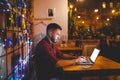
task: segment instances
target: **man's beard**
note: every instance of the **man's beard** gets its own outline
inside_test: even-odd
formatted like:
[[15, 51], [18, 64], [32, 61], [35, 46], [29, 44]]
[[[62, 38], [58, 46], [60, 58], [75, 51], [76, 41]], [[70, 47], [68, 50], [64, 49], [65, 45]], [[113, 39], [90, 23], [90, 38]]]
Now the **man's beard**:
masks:
[[52, 42], [56, 43], [55, 39], [52, 37], [50, 38]]
[[56, 43], [56, 41], [54, 37], [50, 37], [50, 40], [54, 43]]

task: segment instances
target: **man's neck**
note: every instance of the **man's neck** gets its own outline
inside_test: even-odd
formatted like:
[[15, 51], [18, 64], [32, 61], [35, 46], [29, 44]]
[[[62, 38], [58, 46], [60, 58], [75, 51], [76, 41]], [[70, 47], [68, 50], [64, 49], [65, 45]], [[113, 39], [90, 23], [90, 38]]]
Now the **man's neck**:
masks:
[[54, 41], [53, 43], [48, 35], [47, 37], [50, 42], [50, 43], [54, 44]]

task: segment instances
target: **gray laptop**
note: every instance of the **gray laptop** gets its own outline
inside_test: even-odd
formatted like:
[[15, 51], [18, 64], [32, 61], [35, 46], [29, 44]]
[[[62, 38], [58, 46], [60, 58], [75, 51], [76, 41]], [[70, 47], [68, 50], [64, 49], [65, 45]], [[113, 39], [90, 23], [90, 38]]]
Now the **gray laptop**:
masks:
[[97, 58], [99, 53], [100, 53], [100, 50], [96, 48], [95, 47], [91, 55], [88, 59], [86, 58], [87, 59], [79, 63], [82, 64], [93, 64]]

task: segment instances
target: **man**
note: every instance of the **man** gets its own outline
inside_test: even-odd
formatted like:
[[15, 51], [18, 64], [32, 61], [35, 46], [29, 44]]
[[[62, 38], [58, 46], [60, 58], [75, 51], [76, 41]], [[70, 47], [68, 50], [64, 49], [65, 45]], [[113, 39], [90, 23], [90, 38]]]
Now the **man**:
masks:
[[63, 77], [62, 74], [63, 74], [62, 69], [62, 67], [71, 65], [75, 65], [75, 64], [79, 63], [79, 62], [81, 58], [79, 57], [74, 56], [67, 54], [65, 54], [61, 52], [55, 47], [54, 43], [56, 43], [60, 37], [60, 34], [62, 29], [59, 25], [55, 23], [52, 23], [48, 25], [46, 31], [46, 37], [39, 42], [36, 46], [35, 51], [35, 60], [36, 70], [36, 74], [38, 78], [38, 80], [50, 80], [50, 78], [55, 77]]

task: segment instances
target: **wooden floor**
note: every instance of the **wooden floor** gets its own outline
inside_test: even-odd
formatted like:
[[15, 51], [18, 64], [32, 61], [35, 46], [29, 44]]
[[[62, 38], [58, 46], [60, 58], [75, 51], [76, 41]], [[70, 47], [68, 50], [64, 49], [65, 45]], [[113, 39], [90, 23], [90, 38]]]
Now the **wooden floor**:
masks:
[[[81, 78], [69, 79], [67, 80], [120, 80], [120, 75], [113, 75], [109, 76], [89, 76], [83, 77], [80, 79]], [[36, 77], [36, 72], [34, 71], [27, 77], [28, 78], [23, 80], [37, 80]], [[55, 78], [54, 80], [56, 80]], [[58, 80], [58, 79], [57, 78], [57, 80]]]
[[[120, 75], [113, 75], [115, 74], [108, 76], [87, 76], [80, 78], [81, 77], [77, 78], [69, 79], [69, 78], [65, 80], [120, 80]], [[34, 68], [32, 64], [32, 67], [30, 68], [31, 72], [30, 70], [29, 73], [28, 77], [23, 80], [37, 80], [36, 77], [36, 73]], [[56, 80], [55, 78], [54, 80]]]
[[84, 77], [80, 80], [120, 80], [120, 75], [112, 76], [113, 75], [109, 76], [104, 76], [96, 77], [98, 76], [88, 77]]

